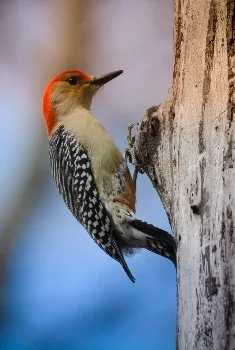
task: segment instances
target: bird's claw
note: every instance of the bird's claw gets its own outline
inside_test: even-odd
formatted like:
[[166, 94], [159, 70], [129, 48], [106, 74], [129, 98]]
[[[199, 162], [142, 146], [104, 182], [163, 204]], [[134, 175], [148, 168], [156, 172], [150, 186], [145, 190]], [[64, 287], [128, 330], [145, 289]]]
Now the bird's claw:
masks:
[[139, 168], [141, 167], [141, 164], [139, 164], [136, 158], [135, 154], [134, 145], [136, 136], [133, 136], [132, 133], [133, 127], [136, 126], [138, 127], [139, 123], [140, 122], [135, 121], [131, 123], [130, 123], [127, 128], [127, 145], [124, 152], [124, 158], [130, 162], [130, 163]]
[[134, 183], [136, 183], [138, 173], [144, 174], [144, 170], [142, 168], [142, 164], [140, 164], [137, 160], [135, 153], [134, 146], [136, 136], [134, 135], [133, 137], [132, 132], [134, 126], [138, 126], [137, 127], [138, 130], [139, 122], [135, 121], [131, 123], [130, 123], [127, 128], [127, 145], [125, 149], [124, 156], [125, 159], [135, 166], [133, 177]]

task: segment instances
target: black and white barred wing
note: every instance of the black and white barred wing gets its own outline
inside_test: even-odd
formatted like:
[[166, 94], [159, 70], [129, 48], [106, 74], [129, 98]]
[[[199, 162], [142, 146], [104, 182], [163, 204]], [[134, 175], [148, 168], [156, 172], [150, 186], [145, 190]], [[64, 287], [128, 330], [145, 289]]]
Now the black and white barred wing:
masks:
[[86, 229], [96, 243], [109, 255], [116, 260], [120, 262], [130, 279], [134, 282], [134, 278], [131, 273], [125, 261], [122, 253], [113, 235], [113, 226], [111, 220], [107, 211], [99, 196], [98, 190], [93, 177], [92, 168], [87, 153], [84, 148], [79, 145], [75, 137], [67, 131], [64, 126], [60, 126], [51, 138], [49, 145], [50, 162], [53, 176], [59, 191], [69, 209], [76, 218]]

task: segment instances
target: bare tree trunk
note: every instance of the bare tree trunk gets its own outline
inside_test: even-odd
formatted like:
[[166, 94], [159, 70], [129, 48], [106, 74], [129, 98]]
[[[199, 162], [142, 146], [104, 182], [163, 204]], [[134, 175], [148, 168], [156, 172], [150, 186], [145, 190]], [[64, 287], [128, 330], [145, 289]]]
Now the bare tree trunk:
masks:
[[235, 154], [235, 0], [175, 0], [174, 17], [174, 59], [173, 80], [167, 99], [159, 106], [150, 108], [143, 117], [135, 143], [136, 155], [158, 192], [167, 212], [178, 245], [178, 269], [177, 273], [178, 289], [178, 346], [179, 350], [206, 349], [221, 350], [226, 349], [235, 350], [235, 182], [234, 158]]

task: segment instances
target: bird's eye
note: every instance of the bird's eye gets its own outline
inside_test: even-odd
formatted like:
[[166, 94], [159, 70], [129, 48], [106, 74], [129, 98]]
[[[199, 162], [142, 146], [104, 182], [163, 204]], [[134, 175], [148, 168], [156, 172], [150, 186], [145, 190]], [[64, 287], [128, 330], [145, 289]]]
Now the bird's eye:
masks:
[[68, 79], [68, 83], [71, 85], [76, 85], [78, 82], [78, 78], [75, 76], [73, 76]]

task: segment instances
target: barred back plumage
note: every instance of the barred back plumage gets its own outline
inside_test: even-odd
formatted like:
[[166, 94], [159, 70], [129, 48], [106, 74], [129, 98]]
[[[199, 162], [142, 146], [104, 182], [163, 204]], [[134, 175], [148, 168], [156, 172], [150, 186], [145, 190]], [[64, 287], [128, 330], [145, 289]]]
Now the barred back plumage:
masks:
[[92, 168], [88, 155], [85, 149], [78, 143], [77, 139], [74, 135], [67, 131], [65, 126], [61, 125], [57, 129], [52, 136], [49, 143], [49, 154], [52, 173], [58, 189], [66, 204], [75, 217], [85, 228], [99, 247], [105, 251], [110, 256], [121, 264], [133, 283], [135, 280], [126, 263], [121, 250], [115, 238], [115, 229], [112, 223], [112, 219], [106, 209], [99, 195], [98, 190], [93, 177]]

